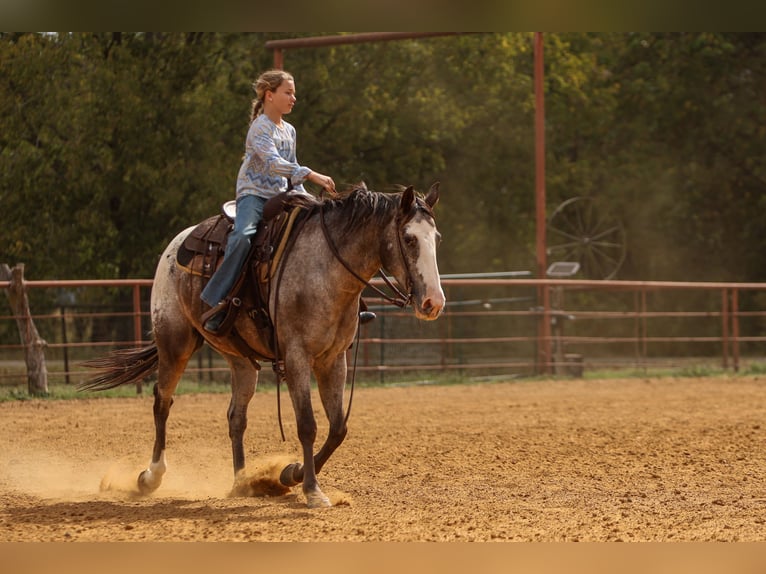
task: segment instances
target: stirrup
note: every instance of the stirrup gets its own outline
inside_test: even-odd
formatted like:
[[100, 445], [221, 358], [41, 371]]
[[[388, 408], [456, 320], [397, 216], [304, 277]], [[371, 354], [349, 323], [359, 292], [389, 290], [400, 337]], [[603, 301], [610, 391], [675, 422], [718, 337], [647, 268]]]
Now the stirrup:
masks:
[[203, 329], [209, 333], [217, 335], [226, 316], [227, 308], [229, 305], [228, 301], [221, 301], [203, 313], [200, 319]]
[[223, 323], [226, 317], [226, 313], [225, 309], [221, 309], [217, 314], [215, 314], [204, 322], [203, 327], [207, 332], [217, 335], [219, 334]]
[[212, 307], [201, 315], [200, 320], [203, 325], [210, 319], [221, 311], [225, 310], [229, 301], [223, 300], [217, 304]]

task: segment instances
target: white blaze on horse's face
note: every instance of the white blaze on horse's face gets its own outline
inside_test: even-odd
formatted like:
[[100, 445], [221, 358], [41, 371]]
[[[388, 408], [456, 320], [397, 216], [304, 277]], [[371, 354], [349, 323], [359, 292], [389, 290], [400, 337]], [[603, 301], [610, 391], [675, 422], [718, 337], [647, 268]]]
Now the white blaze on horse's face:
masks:
[[441, 287], [436, 255], [436, 250], [440, 237], [432, 221], [425, 218], [418, 218], [406, 225], [404, 229], [404, 237], [407, 250], [412, 249], [416, 255], [414, 266], [411, 270], [413, 282], [413, 304], [416, 316], [420, 319], [427, 320], [434, 320], [439, 316], [445, 304], [445, 296]]

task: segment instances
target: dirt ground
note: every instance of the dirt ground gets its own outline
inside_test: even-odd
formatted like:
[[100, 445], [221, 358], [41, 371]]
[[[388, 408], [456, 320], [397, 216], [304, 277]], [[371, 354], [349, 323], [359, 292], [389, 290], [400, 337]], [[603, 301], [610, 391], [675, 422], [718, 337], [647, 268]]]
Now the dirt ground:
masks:
[[[282, 497], [229, 496], [233, 481], [226, 417], [228, 395], [184, 395], [177, 397], [169, 419], [168, 470], [161, 488], [149, 497], [138, 497], [134, 485], [138, 472], [148, 464], [153, 436], [152, 397], [10, 402], [0, 404], [0, 541], [766, 541], [766, 419], [766, 377], [726, 377], [716, 378], [527, 381], [440, 386], [429, 385], [356, 389], [347, 439], [320, 474], [320, 484], [335, 506], [309, 511], [298, 486]], [[251, 405], [246, 445], [250, 478], [280, 462], [295, 460], [299, 451], [291, 410], [284, 414], [287, 442], [280, 441], [274, 390], [259, 391]], [[321, 440], [327, 425], [319, 415]]]

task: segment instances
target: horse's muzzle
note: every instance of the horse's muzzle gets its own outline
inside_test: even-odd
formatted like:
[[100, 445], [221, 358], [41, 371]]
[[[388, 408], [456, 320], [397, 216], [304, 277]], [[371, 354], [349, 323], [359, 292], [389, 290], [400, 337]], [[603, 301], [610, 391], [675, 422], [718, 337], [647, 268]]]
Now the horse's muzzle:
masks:
[[428, 297], [423, 300], [419, 307], [416, 307], [416, 315], [419, 319], [430, 320], [434, 320], [440, 316], [445, 304], [445, 299], [443, 295], [439, 297]]

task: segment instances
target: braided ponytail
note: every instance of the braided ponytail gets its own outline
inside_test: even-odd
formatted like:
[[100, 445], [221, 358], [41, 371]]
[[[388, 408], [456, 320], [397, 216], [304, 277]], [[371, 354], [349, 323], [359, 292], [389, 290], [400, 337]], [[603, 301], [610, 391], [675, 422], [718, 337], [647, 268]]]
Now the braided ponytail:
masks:
[[250, 124], [261, 113], [263, 109], [263, 101], [256, 97], [252, 101], [251, 113], [250, 120]]

